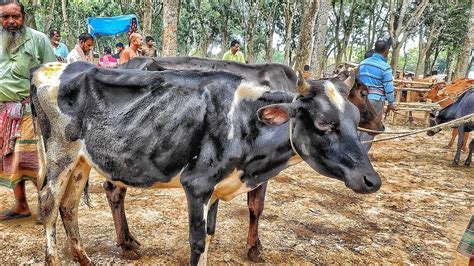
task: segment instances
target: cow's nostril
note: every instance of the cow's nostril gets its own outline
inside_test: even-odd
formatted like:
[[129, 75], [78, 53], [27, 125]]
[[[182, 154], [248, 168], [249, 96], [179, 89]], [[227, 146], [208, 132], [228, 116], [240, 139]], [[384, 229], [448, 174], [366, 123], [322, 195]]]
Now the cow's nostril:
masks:
[[367, 189], [369, 190], [373, 188], [374, 186], [373, 182], [370, 181], [367, 177], [368, 176], [364, 176], [364, 182], [366, 186]]

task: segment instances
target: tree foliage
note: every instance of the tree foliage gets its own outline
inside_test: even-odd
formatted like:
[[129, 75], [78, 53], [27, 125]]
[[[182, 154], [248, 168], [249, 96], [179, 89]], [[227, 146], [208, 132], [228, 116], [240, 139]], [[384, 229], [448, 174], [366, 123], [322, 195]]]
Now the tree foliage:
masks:
[[[365, 52], [372, 48], [376, 39], [393, 37], [395, 51], [401, 53], [399, 66], [414, 71], [412, 63], [418, 61], [418, 66], [428, 72], [433, 69], [446, 70], [451, 64], [455, 64], [466, 34], [471, 0], [443, 1], [430, 1], [423, 10], [418, 6], [425, 1], [391, 0], [368, 0], [364, 1], [328, 0], [330, 6], [328, 14], [329, 18], [325, 25], [326, 35], [322, 40], [326, 47], [318, 48], [313, 44], [317, 35], [317, 30], [311, 33], [309, 45], [304, 45], [299, 48], [308, 50], [309, 57], [304, 64], [317, 65], [310, 57], [317, 54], [309, 49], [319, 49], [326, 55], [325, 62], [316, 63], [322, 66], [335, 62], [362, 60]], [[177, 32], [177, 55], [191, 55], [203, 57], [218, 58], [229, 49], [230, 41], [234, 39], [241, 41], [241, 49], [249, 62], [278, 62], [292, 65], [296, 55], [301, 53], [298, 49], [299, 35], [310, 27], [318, 29], [317, 25], [303, 25], [303, 16], [308, 9], [304, 0], [180, 0]], [[149, 35], [154, 37], [159, 51], [162, 47], [163, 21], [163, 0], [23, 0], [29, 18], [26, 23], [45, 33], [52, 29], [60, 29], [64, 41], [72, 48], [79, 34], [87, 31], [86, 22], [88, 17], [116, 16], [126, 14], [136, 14], [141, 22], [151, 20], [151, 28], [147, 30]], [[118, 42], [128, 43], [126, 34], [98, 38], [96, 50], [100, 52], [104, 46], [114, 46]], [[68, 23], [65, 22], [61, 3], [65, 3], [66, 12]], [[407, 42], [406, 55], [402, 51]]]

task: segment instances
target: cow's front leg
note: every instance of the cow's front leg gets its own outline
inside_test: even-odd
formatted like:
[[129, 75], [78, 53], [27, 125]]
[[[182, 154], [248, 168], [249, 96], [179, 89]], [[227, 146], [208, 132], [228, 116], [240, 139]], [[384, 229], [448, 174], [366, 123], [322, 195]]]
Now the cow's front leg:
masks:
[[73, 257], [78, 261], [80, 265], [93, 265], [92, 261], [87, 255], [83, 247], [82, 241], [79, 233], [78, 220], [78, 207], [82, 193], [89, 177], [90, 167], [86, 164], [79, 163], [72, 177], [69, 181], [62, 201], [59, 208], [64, 227], [66, 232], [69, 244]]
[[109, 205], [111, 209], [115, 227], [117, 240], [117, 246], [121, 247], [122, 251], [122, 257], [126, 259], [135, 260], [141, 257], [140, 249], [139, 251], [140, 244], [130, 233], [125, 212], [124, 201], [127, 189], [126, 187], [119, 187], [108, 181], [106, 181], [102, 184], [105, 190]]
[[458, 134], [458, 129], [456, 128], [454, 128], [452, 132], [451, 138], [447, 146], [447, 148], [451, 148], [454, 144], [454, 140], [455, 142], [456, 137]]
[[207, 215], [206, 230], [206, 235], [205, 250], [200, 259], [200, 265], [202, 261], [205, 264], [207, 261], [209, 247], [214, 237], [215, 233], [217, 215], [218, 205], [219, 200], [216, 200], [211, 206], [209, 210]]
[[462, 126], [461, 125], [458, 129], [458, 140], [456, 153], [454, 159], [452, 163], [453, 166], [458, 166], [460, 161], [461, 150], [463, 146], [464, 138], [464, 127]]
[[265, 182], [252, 191], [248, 192], [248, 199], [247, 199], [249, 211], [249, 228], [247, 242], [248, 253], [247, 254], [249, 259], [254, 262], [260, 262], [264, 261], [261, 257], [260, 253], [262, 246], [259, 239], [258, 232], [258, 227], [259, 219], [263, 212], [266, 190], [268, 182]]
[[189, 183], [183, 183], [186, 194], [188, 205], [189, 227], [189, 241], [191, 250], [190, 261], [190, 265], [206, 265], [207, 261], [204, 253], [206, 249], [207, 224], [207, 220], [209, 209], [209, 201], [213, 191], [206, 191], [202, 188], [198, 188]]
[[472, 161], [472, 155], [474, 148], [474, 139], [472, 139], [469, 145], [468, 154], [468, 155], [465, 161], [464, 165], [469, 167]]

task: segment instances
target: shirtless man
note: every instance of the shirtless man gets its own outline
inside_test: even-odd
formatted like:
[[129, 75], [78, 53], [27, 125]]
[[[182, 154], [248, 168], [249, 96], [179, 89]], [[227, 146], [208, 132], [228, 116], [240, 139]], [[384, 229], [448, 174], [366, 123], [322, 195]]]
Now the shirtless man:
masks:
[[139, 51], [138, 51], [141, 47], [143, 43], [143, 37], [138, 33], [132, 33], [130, 36], [130, 46], [123, 51], [120, 55], [120, 64], [123, 64], [135, 57], [139, 56]]

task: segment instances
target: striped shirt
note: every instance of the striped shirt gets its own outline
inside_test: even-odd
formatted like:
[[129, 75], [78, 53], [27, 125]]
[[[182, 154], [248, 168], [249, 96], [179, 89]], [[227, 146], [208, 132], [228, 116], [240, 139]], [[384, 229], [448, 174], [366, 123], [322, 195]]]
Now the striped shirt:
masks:
[[368, 98], [371, 100], [383, 100], [387, 99], [388, 103], [393, 103], [395, 99], [394, 95], [393, 78], [391, 66], [386, 62], [387, 60], [385, 57], [378, 53], [374, 53], [371, 57], [364, 60], [360, 63], [359, 68], [359, 76], [362, 82], [368, 87], [369, 91]]

